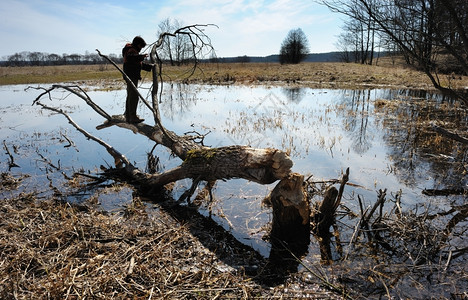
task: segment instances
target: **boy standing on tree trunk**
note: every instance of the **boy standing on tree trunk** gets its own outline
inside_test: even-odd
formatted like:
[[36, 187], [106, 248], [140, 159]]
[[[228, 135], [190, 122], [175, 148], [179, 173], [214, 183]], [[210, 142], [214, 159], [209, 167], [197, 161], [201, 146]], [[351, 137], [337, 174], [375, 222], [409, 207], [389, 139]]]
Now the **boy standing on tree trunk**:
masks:
[[[131, 43], [126, 44], [122, 50], [122, 54], [124, 61], [123, 66], [123, 70], [137, 88], [138, 84], [138, 81], [141, 80], [141, 70], [151, 71], [153, 65], [142, 62], [148, 54], [138, 54], [146, 45], [146, 42], [140, 36], [136, 36]], [[139, 123], [145, 120], [139, 118], [136, 113], [139, 97], [137, 91], [133, 87], [130, 82], [127, 82], [127, 89], [126, 106], [124, 115], [128, 123]]]

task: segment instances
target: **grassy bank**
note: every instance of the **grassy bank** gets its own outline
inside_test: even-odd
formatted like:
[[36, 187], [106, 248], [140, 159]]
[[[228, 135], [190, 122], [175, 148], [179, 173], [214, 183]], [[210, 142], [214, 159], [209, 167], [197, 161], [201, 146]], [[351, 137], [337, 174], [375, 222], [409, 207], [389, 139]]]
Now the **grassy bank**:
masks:
[[88, 80], [115, 80], [121, 78], [119, 72], [109, 65], [68, 65], [64, 66], [42, 66], [20, 67], [0, 67], [0, 85], [26, 84], [47, 83], [51, 83], [68, 82]]
[[[380, 65], [375, 66], [348, 63], [303, 63], [295, 65], [282, 65], [275, 63], [239, 63], [217, 64], [201, 64], [192, 77], [186, 78], [191, 70], [187, 67], [165, 66], [163, 70], [164, 80], [181, 81], [195, 83], [226, 84], [291, 84], [319, 88], [356, 88], [365, 86], [374, 87], [403, 88], [433, 89], [432, 85], [425, 74], [400, 64], [395, 65], [388, 61], [381, 61]], [[46, 83], [81, 81], [121, 81], [121, 74], [110, 65], [103, 65], [73, 66], [15, 67], [0, 67], [0, 85], [21, 84]], [[451, 86], [457, 88], [463, 88], [468, 86], [468, 76], [441, 75], [440, 79], [445, 86]], [[146, 80], [150, 80], [150, 75], [143, 74]]]

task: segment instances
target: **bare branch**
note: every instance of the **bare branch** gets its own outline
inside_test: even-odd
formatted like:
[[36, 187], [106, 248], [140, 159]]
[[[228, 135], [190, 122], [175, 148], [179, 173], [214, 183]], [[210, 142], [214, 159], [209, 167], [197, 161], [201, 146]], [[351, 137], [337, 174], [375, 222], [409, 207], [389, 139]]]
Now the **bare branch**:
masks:
[[28, 89], [41, 89], [46, 90], [38, 96], [33, 102], [33, 105], [37, 103], [43, 96], [47, 94], [51, 100], [51, 92], [56, 89], [61, 89], [59, 88], [66, 90], [82, 99], [92, 108], [99, 114], [108, 120], [110, 120], [113, 118], [108, 114], [106, 113], [104, 109], [103, 109], [93, 101], [92, 100], [86, 92], [80, 87], [75, 85], [71, 86], [57, 85], [52, 85], [52, 87], [48, 89], [38, 88], [32, 87], [28, 87]]
[[5, 139], [3, 142], [4, 148], [6, 152], [6, 153], [9, 157], [10, 159], [9, 166], [9, 170], [11, 170], [11, 168], [15, 167], [19, 167], [19, 165], [18, 165], [14, 162], [14, 158], [12, 154], [10, 152], [8, 148]]
[[104, 141], [92, 135], [75, 123], [71, 117], [67, 113], [60, 109], [48, 106], [42, 103], [36, 98], [35, 104], [40, 106], [45, 109], [53, 111], [62, 115], [66, 117], [69, 123], [85, 136], [90, 139], [97, 142], [104, 147], [107, 151], [115, 160], [116, 166], [120, 166], [125, 163], [125, 167], [129, 169], [136, 169], [128, 160], [125, 156]]

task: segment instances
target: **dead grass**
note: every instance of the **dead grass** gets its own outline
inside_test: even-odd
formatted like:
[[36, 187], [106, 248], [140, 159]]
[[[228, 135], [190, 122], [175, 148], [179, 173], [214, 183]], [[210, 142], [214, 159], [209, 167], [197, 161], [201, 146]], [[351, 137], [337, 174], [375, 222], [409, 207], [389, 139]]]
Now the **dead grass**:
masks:
[[[228, 298], [238, 299], [291, 297], [311, 292], [302, 285], [300, 289], [288, 288], [289, 285], [298, 287], [297, 282], [271, 287], [264, 287], [240, 268], [235, 268], [220, 260], [217, 248], [236, 252], [241, 250], [230, 245], [228, 240], [219, 240], [209, 249], [193, 233], [193, 225], [202, 230], [200, 223], [186, 225], [163, 212], [152, 209], [152, 214], [148, 213], [144, 204], [137, 199], [121, 214], [109, 214], [98, 211], [89, 206], [78, 206], [52, 199], [38, 202], [33, 193], [0, 201], [0, 299], [205, 299]], [[22, 181], [6, 174], [2, 177], [1, 190], [13, 189]], [[317, 289], [318, 285], [314, 285], [314, 295], [318, 297], [334, 297], [333, 295]], [[251, 252], [238, 253], [253, 265]], [[213, 234], [204, 232], [212, 239]]]
[[[251, 63], [247, 64], [238, 64], [202, 65], [201, 71], [188, 81], [192, 82], [217, 83], [258, 84], [274, 83], [272, 84], [287, 84], [318, 88], [352, 88], [367, 87], [408, 88], [418, 88], [431, 89], [432, 85], [423, 73], [406, 68], [390, 66], [373, 66], [357, 64], [333, 63], [305, 63], [294, 65], [285, 65], [266, 63]], [[465, 78], [465, 83], [468, 83], [468, 78]]]
[[0, 67], [0, 85], [22, 84], [45, 83], [51, 83], [66, 82], [86, 80], [98, 80], [102, 81], [107, 80], [114, 80], [122, 78], [119, 72], [110, 65], [73, 65], [71, 66], [43, 66], [21, 67]]
[[151, 218], [141, 209], [130, 216], [120, 217], [80, 208], [57, 201], [47, 201], [37, 202], [27, 197], [2, 202], [0, 234], [1, 265], [0, 297], [4, 299], [22, 298], [83, 299], [87, 297], [104, 299], [149, 298], [159, 298], [163, 296], [169, 298], [212, 298], [223, 294], [235, 297], [248, 295], [258, 287], [243, 281], [242, 276], [237, 276], [233, 270], [225, 271], [226, 267], [220, 264], [214, 255], [205, 249], [189, 234], [184, 226], [180, 226], [165, 217]]
[[[223, 84], [284, 84], [297, 85], [318, 88], [352, 88], [369, 87], [402, 88], [433, 89], [432, 84], [424, 73], [412, 69], [399, 62], [394, 64], [388, 59], [380, 59], [379, 64], [373, 66], [349, 63], [303, 63], [295, 65], [281, 65], [277, 63], [239, 63], [217, 64], [201, 64], [199, 68], [194, 75], [187, 79], [188, 67], [165, 66], [163, 72], [165, 81], [173, 80], [194, 83]], [[120, 74], [109, 65], [93, 65], [89, 66], [57, 66], [35, 67], [0, 67], [0, 85], [13, 84], [46, 83], [77, 81], [90, 81], [98, 84], [115, 85], [122, 82]], [[468, 87], [468, 76], [441, 75], [440, 78], [443, 85], [458, 88]], [[149, 75], [145, 75], [147, 81]]]

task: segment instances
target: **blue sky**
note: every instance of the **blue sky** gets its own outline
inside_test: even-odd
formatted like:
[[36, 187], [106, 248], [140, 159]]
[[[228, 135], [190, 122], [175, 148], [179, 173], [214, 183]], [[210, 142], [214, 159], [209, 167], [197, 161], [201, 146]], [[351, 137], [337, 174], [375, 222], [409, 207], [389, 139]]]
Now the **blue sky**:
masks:
[[22, 51], [35, 51], [60, 54], [93, 52], [97, 49], [106, 54], [119, 54], [124, 43], [131, 40], [135, 35], [140, 35], [149, 43], [155, 41], [159, 23], [166, 18], [177, 19], [185, 25], [194, 24], [215, 24], [219, 27], [208, 27], [205, 32], [210, 37], [218, 57], [249, 55], [250, 56], [264, 56], [278, 53], [281, 43], [291, 29], [301, 28], [307, 36], [312, 53], [335, 51], [336, 36], [341, 32], [342, 16], [332, 13], [325, 7], [318, 5], [312, 0], [210, 0], [154, 0], [150, 1], [142, 0], [111, 1], [93, 0], [3, 0], [0, 9], [0, 35], [1, 39], [0, 58]]

